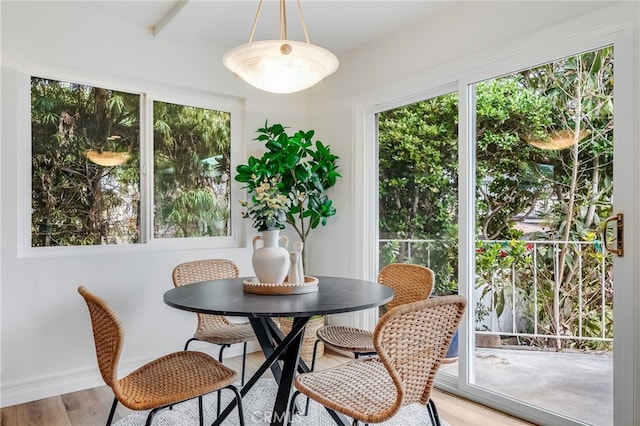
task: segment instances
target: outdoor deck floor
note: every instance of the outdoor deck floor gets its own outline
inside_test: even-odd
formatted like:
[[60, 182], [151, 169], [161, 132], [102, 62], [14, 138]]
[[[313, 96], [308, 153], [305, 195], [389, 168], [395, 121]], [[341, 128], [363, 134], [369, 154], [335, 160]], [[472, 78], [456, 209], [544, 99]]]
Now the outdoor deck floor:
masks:
[[[517, 349], [476, 348], [476, 384], [497, 393], [529, 403], [591, 425], [606, 426], [613, 424], [613, 361], [611, 353], [598, 354], [590, 354], [571, 352], [547, 352]], [[457, 363], [442, 365], [441, 371], [457, 376]]]

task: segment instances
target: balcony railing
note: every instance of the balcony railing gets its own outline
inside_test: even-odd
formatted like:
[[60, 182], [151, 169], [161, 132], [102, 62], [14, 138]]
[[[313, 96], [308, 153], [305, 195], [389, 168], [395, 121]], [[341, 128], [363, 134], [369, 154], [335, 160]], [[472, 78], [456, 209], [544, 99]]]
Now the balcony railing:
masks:
[[[559, 350], [564, 348], [610, 350], [613, 342], [612, 319], [613, 283], [611, 258], [603, 249], [599, 241], [482, 240], [476, 243], [476, 273], [474, 309], [476, 334], [515, 338], [516, 344], [547, 347]], [[436, 289], [439, 281], [457, 282], [457, 244], [451, 241], [422, 239], [380, 239], [381, 263], [408, 262], [423, 264], [432, 268], [436, 274]]]

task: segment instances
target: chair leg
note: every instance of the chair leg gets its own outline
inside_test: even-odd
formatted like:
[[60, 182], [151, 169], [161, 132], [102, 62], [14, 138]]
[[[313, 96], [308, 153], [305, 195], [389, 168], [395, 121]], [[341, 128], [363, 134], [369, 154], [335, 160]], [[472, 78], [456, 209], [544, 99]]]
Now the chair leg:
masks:
[[430, 398], [427, 404], [427, 406], [431, 423], [434, 426], [441, 426], [438, 413], [435, 404], [435, 402]]
[[193, 341], [194, 341], [198, 340], [196, 338], [192, 338], [188, 340], [185, 345], [184, 350], [185, 351], [189, 350], [188, 349], [189, 344]]
[[311, 371], [314, 371], [316, 361], [317, 351], [318, 346], [321, 341], [318, 339], [317, 339], [314, 344], [314, 347], [312, 357]]
[[223, 363], [223, 353], [224, 349], [230, 347], [230, 345], [226, 344], [222, 344], [224, 345], [221, 345], [219, 353], [219, 362]]
[[157, 407], [159, 408], [152, 409], [149, 413], [146, 421], [145, 426], [151, 426], [151, 425], [154, 415], [161, 409], [165, 407]]
[[[291, 422], [294, 414], [295, 408], [295, 401], [297, 397], [300, 393], [301, 392], [297, 390], [292, 394], [291, 398], [289, 410], [289, 415], [287, 421], [287, 426], [291, 425]], [[307, 403], [308, 405], [309, 398], [307, 398]], [[305, 410], [305, 416], [308, 414]]]
[[203, 420], [203, 397], [201, 396], [198, 397], [199, 415], [199, 426], [203, 426], [204, 425]]
[[[315, 367], [317, 353], [317, 349], [319, 344], [321, 341], [317, 339], [314, 344], [313, 352], [312, 356], [311, 371], [314, 371]], [[307, 397], [305, 405], [305, 408], [304, 415], [307, 416], [309, 412], [310, 399]]]
[[243, 350], [242, 369], [241, 382], [241, 386], [244, 386], [245, 380], [246, 361], [247, 347], [247, 342], [244, 342], [243, 346]]
[[[219, 416], [221, 411], [221, 394], [220, 389], [217, 393], [217, 416]], [[231, 345], [225, 344], [224, 344], [220, 346], [219, 357], [219, 362], [222, 363], [223, 361], [223, 350]]]
[[117, 398], [114, 397], [114, 402], [113, 400], [112, 406], [110, 410], [109, 416], [107, 421], [106, 426], [110, 426], [114, 416], [118, 401]]
[[236, 387], [232, 385], [226, 387], [234, 392], [237, 405], [238, 412], [239, 418], [240, 426], [245, 426], [244, 420], [244, 416], [242, 404], [242, 397], [240, 393]]

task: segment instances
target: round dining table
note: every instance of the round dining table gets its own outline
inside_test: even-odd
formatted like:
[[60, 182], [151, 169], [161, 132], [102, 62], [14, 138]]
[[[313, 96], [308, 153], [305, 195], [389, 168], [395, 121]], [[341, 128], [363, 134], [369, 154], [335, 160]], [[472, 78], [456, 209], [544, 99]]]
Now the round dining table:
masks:
[[[240, 392], [243, 397], [267, 370], [271, 369], [278, 388], [271, 417], [271, 425], [283, 425], [287, 423], [289, 406], [295, 374], [311, 371], [300, 357], [301, 348], [305, 327], [309, 319], [316, 315], [325, 315], [356, 311], [377, 307], [390, 301], [393, 297], [393, 291], [388, 287], [372, 281], [338, 277], [318, 276], [318, 291], [301, 294], [257, 294], [245, 292], [243, 283], [249, 277], [209, 281], [173, 288], [165, 292], [163, 297], [166, 304], [174, 308], [199, 313], [229, 316], [246, 317], [250, 322], [265, 358], [264, 362], [241, 389]], [[290, 332], [285, 336], [272, 318], [293, 316], [293, 324]], [[233, 399], [212, 425], [220, 425], [237, 403]], [[331, 410], [327, 410], [336, 423], [340, 425], [350, 424], [343, 416]], [[277, 361], [282, 360], [282, 367]]]

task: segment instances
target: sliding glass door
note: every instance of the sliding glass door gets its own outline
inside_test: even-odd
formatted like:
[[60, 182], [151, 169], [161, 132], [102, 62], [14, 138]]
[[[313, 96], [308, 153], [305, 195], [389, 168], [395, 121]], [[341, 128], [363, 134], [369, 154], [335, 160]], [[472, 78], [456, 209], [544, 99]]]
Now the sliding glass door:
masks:
[[437, 275], [435, 294], [444, 294], [458, 291], [469, 299], [469, 311], [457, 341], [438, 376], [438, 383], [447, 389], [526, 418], [550, 424], [613, 425], [614, 396], [632, 385], [624, 377], [614, 386], [613, 362], [625, 362], [620, 350], [631, 331], [618, 327], [614, 338], [613, 319], [630, 315], [629, 305], [618, 295], [614, 314], [614, 294], [630, 295], [630, 260], [613, 253], [622, 242], [624, 225], [606, 222], [631, 206], [632, 190], [619, 176], [631, 175], [633, 164], [620, 150], [631, 149], [628, 141], [615, 135], [629, 134], [629, 119], [613, 119], [619, 98], [628, 106], [630, 98], [619, 94], [614, 99], [614, 82], [625, 81], [614, 69], [614, 45], [606, 45], [458, 86], [458, 90], [443, 90], [373, 111], [377, 149], [378, 247], [375, 264], [380, 268], [391, 262], [415, 262], [431, 267]]
[[502, 76], [472, 84], [475, 151], [475, 280], [473, 292], [474, 326], [470, 337], [475, 342], [473, 384], [489, 391], [588, 424], [613, 425], [613, 255], [606, 250], [601, 238], [604, 222], [613, 214], [614, 52], [612, 47], [603, 47]]

